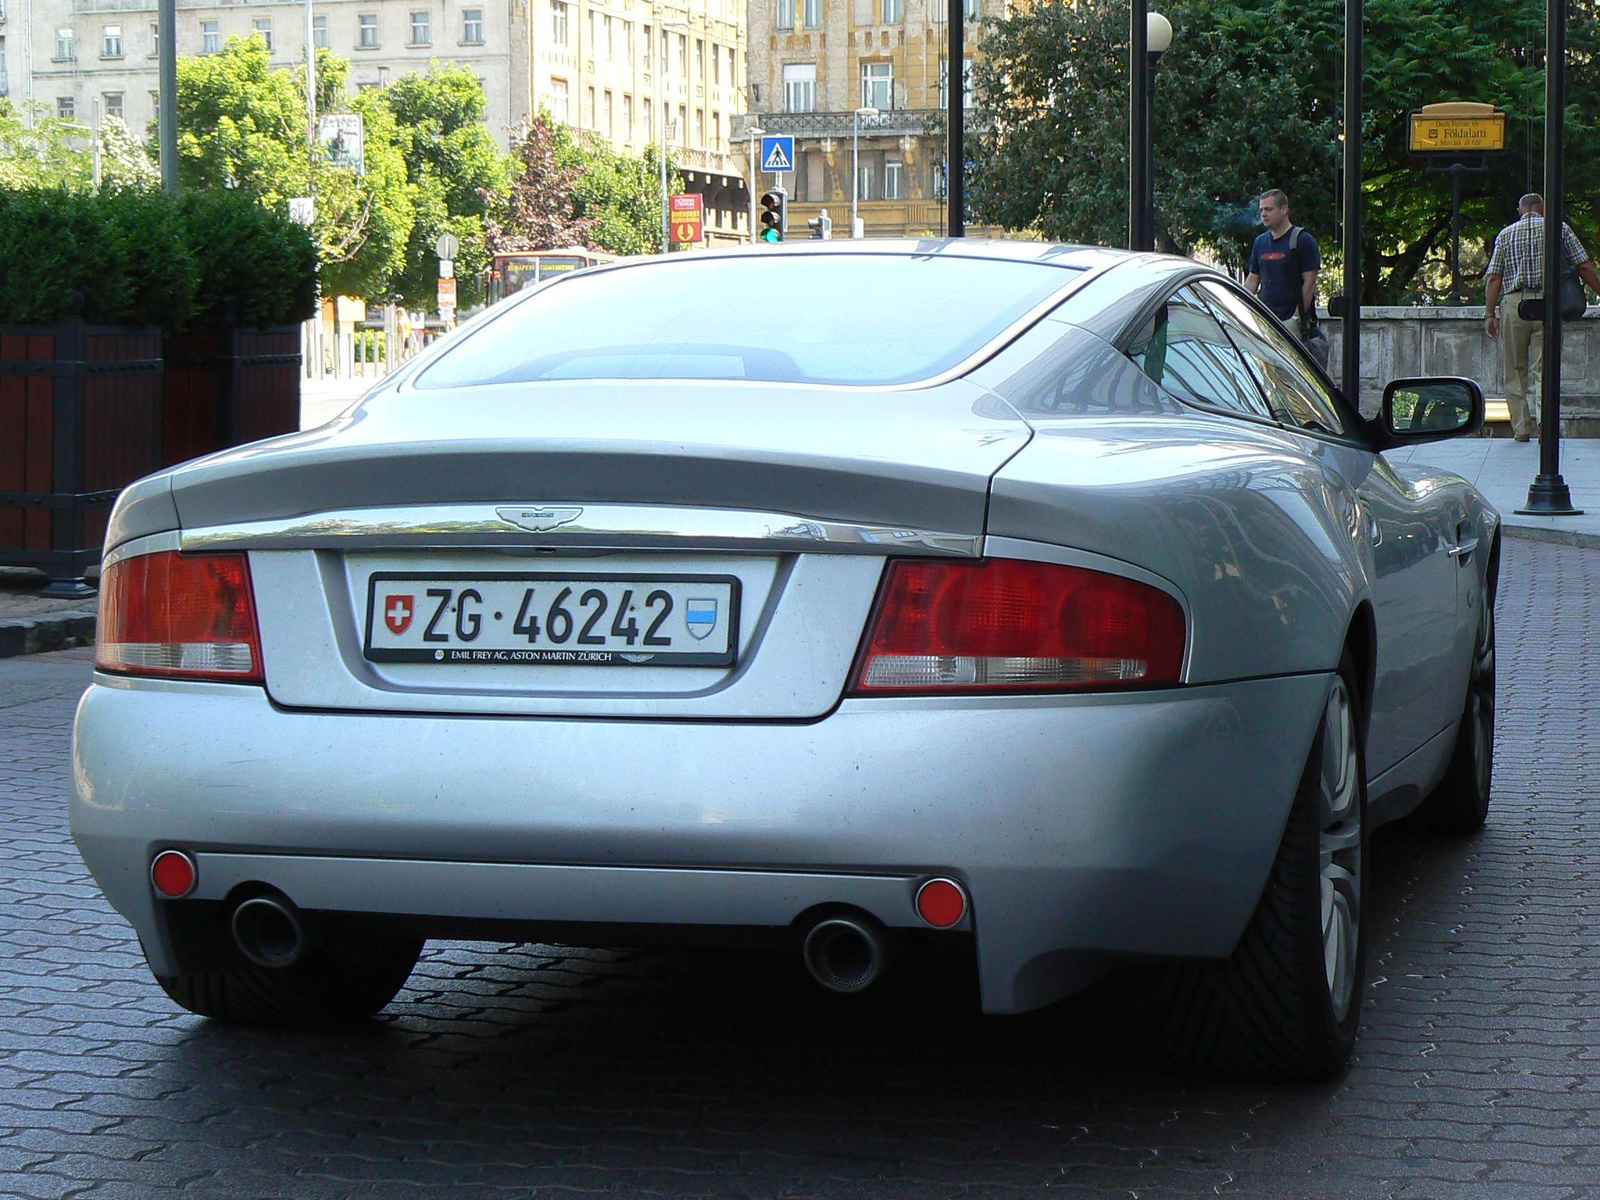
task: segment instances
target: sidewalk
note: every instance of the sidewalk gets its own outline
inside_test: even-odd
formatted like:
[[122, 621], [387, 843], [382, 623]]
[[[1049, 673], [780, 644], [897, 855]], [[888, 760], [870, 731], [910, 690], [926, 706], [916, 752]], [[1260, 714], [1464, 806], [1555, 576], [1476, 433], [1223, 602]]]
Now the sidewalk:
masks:
[[[1423, 463], [1451, 470], [1474, 484], [1500, 513], [1508, 536], [1600, 547], [1600, 439], [1574, 439], [1562, 443], [1561, 467], [1575, 506], [1586, 510], [1582, 516], [1563, 518], [1520, 516], [1514, 511], [1526, 504], [1528, 488], [1539, 468], [1538, 443], [1517, 443], [1508, 438], [1465, 438], [1388, 452], [1390, 461]], [[59, 649], [92, 642], [96, 603], [95, 598], [54, 600], [37, 596], [45, 578], [38, 572], [0, 567], [0, 657]], [[378, 382], [359, 379], [306, 383], [302, 395], [302, 428], [310, 428], [336, 416]]]

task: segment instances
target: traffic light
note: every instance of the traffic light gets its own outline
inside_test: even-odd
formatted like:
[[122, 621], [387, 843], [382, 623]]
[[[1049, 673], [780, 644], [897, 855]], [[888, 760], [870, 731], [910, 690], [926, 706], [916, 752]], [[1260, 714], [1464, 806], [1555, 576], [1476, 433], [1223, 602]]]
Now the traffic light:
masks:
[[786, 213], [787, 197], [785, 192], [780, 190], [766, 192], [760, 199], [761, 208], [759, 237], [762, 242], [777, 243], [783, 240], [786, 227]]
[[808, 219], [807, 224], [810, 231], [809, 236], [811, 240], [831, 240], [832, 221], [828, 214], [826, 209], [822, 209], [818, 217]]

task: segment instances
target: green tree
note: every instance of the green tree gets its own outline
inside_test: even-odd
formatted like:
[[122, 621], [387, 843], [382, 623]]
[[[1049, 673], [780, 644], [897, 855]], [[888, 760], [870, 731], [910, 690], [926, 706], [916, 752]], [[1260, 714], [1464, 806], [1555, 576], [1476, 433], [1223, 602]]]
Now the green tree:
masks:
[[44, 105], [33, 105], [31, 123], [26, 119], [29, 114], [6, 100], [0, 98], [0, 188], [65, 188], [83, 190], [90, 187], [92, 179], [92, 162], [87, 126], [46, 115]]
[[[1254, 200], [1263, 188], [1278, 186], [1290, 193], [1296, 221], [1317, 233], [1332, 266], [1336, 261], [1340, 196], [1343, 0], [1170, 0], [1162, 6], [1178, 33], [1159, 68], [1152, 126], [1158, 246], [1185, 253], [1204, 247], [1231, 265], [1241, 264], [1255, 233]], [[1506, 221], [1521, 191], [1540, 190], [1543, 12], [1507, 9], [1484, 0], [1366, 0], [1363, 299], [1370, 304], [1438, 294], [1449, 226], [1449, 177], [1406, 155], [1406, 113], [1427, 103], [1464, 99], [1497, 104], [1510, 114], [1513, 144], [1469, 190], [1463, 213], [1464, 240], [1481, 246]], [[1118, 244], [1125, 238], [1126, 178], [1127, 6], [1114, 0], [1051, 1], [992, 24], [975, 77], [981, 116], [969, 185], [977, 218], [1058, 238]], [[1600, 106], [1600, 28], [1593, 0], [1574, 0], [1567, 145], [1574, 151], [1589, 143]], [[1569, 213], [1582, 234], [1592, 225], [1600, 165], [1591, 155], [1568, 153]]]
[[377, 93], [372, 103], [381, 103], [394, 119], [396, 145], [402, 157], [415, 208], [415, 221], [406, 247], [405, 264], [391, 286], [410, 308], [433, 307], [436, 299], [437, 259], [434, 247], [441, 233], [452, 233], [461, 245], [455, 263], [459, 303], [465, 308], [483, 302], [483, 278], [488, 266], [484, 220], [487, 209], [485, 195], [504, 192], [509, 181], [510, 163], [485, 125], [485, 99], [480, 81], [468, 68], [432, 64], [427, 75], [408, 74]]
[[[638, 157], [619, 152], [604, 138], [564, 126], [558, 132], [558, 161], [578, 169], [573, 195], [575, 216], [595, 221], [589, 235], [591, 245], [611, 253], [625, 255], [655, 252], [661, 250], [661, 196], [659, 148], [651, 145]], [[680, 191], [684, 184], [669, 153], [667, 164], [669, 191]]]
[[[180, 183], [198, 190], [234, 189], [282, 212], [289, 198], [315, 194], [316, 214], [313, 230], [319, 249], [324, 294], [384, 296], [406, 264], [405, 251], [416, 218], [392, 112], [370, 94], [359, 96], [348, 106], [364, 117], [364, 169], [334, 166], [319, 154], [314, 158], [308, 142], [303, 71], [274, 70], [263, 38], [255, 33], [248, 39], [230, 38], [221, 54], [182, 58], [178, 62], [178, 143]], [[343, 108], [349, 61], [324, 51], [318, 51], [319, 111]]]

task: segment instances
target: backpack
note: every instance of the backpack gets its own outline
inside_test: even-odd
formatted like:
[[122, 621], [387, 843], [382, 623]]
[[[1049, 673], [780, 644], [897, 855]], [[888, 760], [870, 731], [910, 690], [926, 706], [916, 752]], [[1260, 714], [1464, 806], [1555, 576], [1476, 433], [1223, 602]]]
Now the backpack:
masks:
[[[1299, 311], [1301, 342], [1322, 368], [1326, 371], [1329, 361], [1330, 346], [1326, 336], [1322, 331], [1314, 311], [1307, 311], [1304, 305], [1303, 290], [1299, 293], [1297, 307]], [[1289, 247], [1299, 266], [1298, 243], [1302, 229], [1298, 226], [1291, 226]]]

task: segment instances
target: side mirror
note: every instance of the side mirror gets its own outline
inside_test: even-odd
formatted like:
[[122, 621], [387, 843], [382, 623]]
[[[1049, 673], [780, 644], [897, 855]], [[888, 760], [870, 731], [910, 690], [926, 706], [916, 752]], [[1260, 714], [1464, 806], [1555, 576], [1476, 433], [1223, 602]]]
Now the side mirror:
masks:
[[1432, 377], [1394, 380], [1387, 385], [1378, 422], [1381, 448], [1444, 439], [1476, 432], [1484, 423], [1485, 403], [1482, 389], [1476, 381], [1461, 377]]

